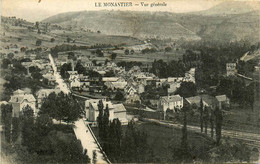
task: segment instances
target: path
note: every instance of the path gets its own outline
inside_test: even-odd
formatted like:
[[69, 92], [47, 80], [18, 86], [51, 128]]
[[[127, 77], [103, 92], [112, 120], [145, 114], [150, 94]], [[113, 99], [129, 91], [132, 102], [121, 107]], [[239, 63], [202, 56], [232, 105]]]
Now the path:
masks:
[[92, 136], [90, 129], [87, 127], [82, 119], [78, 120], [80, 121], [75, 122], [75, 126], [74, 131], [77, 138], [78, 139], [81, 141], [83, 149], [87, 149], [87, 154], [92, 161], [93, 157], [93, 151], [96, 151], [97, 157], [97, 163], [109, 163], [104, 159], [103, 155], [100, 150], [98, 145], [95, 140], [94, 136]]
[[[102, 149], [99, 144], [91, 130], [87, 124], [86, 126], [82, 118], [79, 120], [75, 122], [75, 127], [73, 128], [76, 136], [81, 142], [83, 149], [87, 149], [87, 153], [90, 159], [92, 160], [93, 158], [93, 151], [96, 151], [97, 156], [96, 163], [100, 164], [109, 163], [110, 163], [108, 159], [106, 161], [105, 159], [106, 155], [102, 152]], [[49, 55], [50, 63], [51, 63], [54, 73], [54, 75], [58, 84], [59, 88], [66, 94], [70, 93], [70, 91], [68, 87], [61, 77], [59, 73], [57, 72], [57, 68], [54, 62], [54, 60], [50, 53]]]

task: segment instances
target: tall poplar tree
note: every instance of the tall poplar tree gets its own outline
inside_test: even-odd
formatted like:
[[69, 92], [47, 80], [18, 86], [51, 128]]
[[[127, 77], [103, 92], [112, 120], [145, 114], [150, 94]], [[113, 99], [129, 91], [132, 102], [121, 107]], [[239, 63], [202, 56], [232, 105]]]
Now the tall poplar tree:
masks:
[[200, 121], [201, 133], [203, 133], [203, 110], [204, 106], [203, 105], [203, 101], [201, 97], [200, 104], [200, 108], [199, 106], [200, 114]]
[[215, 119], [214, 112], [214, 111], [211, 107], [210, 110], [210, 122], [211, 134], [211, 138], [215, 137], [214, 136], [214, 117]]
[[216, 121], [216, 142], [218, 146], [220, 143], [221, 138], [222, 124], [223, 117], [222, 116], [222, 111], [218, 108], [220, 107], [216, 107], [215, 113]]

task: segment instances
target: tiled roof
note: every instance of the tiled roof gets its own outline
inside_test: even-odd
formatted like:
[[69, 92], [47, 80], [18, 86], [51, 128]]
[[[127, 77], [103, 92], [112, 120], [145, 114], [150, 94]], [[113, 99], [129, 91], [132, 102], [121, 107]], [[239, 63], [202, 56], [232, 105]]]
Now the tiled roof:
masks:
[[[200, 104], [201, 98], [200, 96], [196, 96], [187, 98], [186, 99], [189, 103], [190, 104], [196, 104], [199, 108]], [[202, 98], [203, 104], [203, 105], [208, 106], [208, 102], [207, 104]]]
[[12, 103], [21, 103], [25, 100], [27, 100], [29, 102], [35, 102], [36, 100], [32, 94], [26, 94], [24, 95], [20, 95], [16, 96], [18, 95], [11, 96], [11, 98], [9, 102]]
[[167, 102], [175, 102], [183, 100], [181, 99], [183, 98], [179, 95], [175, 95], [171, 96], [165, 96], [161, 97], [161, 99]]
[[113, 104], [114, 110], [115, 113], [122, 112], [126, 112], [126, 110], [123, 104]]

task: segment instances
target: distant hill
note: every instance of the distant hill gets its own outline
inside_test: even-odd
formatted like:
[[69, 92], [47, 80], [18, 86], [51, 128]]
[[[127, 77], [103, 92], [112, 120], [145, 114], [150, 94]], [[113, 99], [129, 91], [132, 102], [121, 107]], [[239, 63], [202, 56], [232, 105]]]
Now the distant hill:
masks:
[[89, 29], [93, 31], [100, 31], [103, 33], [110, 35], [122, 35], [127, 36], [129, 35], [140, 38], [153, 38], [157, 37], [162, 38], [167, 38], [178, 39], [182, 37], [193, 40], [194, 39], [201, 39], [194, 32], [182, 26], [178, 21], [177, 17], [170, 13], [160, 13], [140, 12], [118, 11], [81, 11], [83, 12], [67, 13], [59, 14], [44, 20], [43, 22], [55, 23], [64, 26], [68, 26], [72, 25], [73, 28], [84, 28]]
[[164, 12], [146, 12], [114, 11], [84, 11], [58, 14], [42, 21], [61, 25], [66, 27], [70, 26], [78, 29], [82, 28], [89, 29], [93, 31], [100, 31], [105, 34], [110, 35], [114, 35], [133, 36], [139, 38], [159, 38], [163, 39], [168, 38], [175, 40], [182, 38], [188, 40], [196, 40], [203, 39], [222, 42], [225, 42], [241, 40], [247, 40], [251, 42], [260, 42], [259, 33], [259, 29], [260, 15], [258, 3], [252, 7], [252, 3], [240, 2], [224, 2], [207, 10], [198, 12], [180, 14]]
[[243, 1], [228, 1], [221, 3], [207, 10], [196, 12], [191, 13], [194, 14], [208, 16], [213, 16], [219, 15], [217, 16], [224, 15], [230, 15], [241, 14], [251, 12], [256, 10], [260, 10], [260, 1], [247, 1], [249, 2]]

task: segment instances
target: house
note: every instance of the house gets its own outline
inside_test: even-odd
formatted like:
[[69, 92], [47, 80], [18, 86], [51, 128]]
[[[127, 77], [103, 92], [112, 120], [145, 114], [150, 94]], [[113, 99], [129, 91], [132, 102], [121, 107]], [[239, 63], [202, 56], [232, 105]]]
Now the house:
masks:
[[39, 111], [36, 110], [36, 100], [32, 94], [27, 94], [23, 91], [19, 89], [14, 92], [13, 93], [9, 102], [12, 106], [13, 108], [12, 113], [12, 117], [19, 117], [21, 112], [22, 112], [23, 108], [27, 106], [27, 105], [31, 107], [35, 114]]
[[139, 95], [138, 94], [137, 88], [136, 90], [132, 85], [127, 86], [124, 90], [125, 94], [125, 97], [126, 101], [124, 101], [128, 104], [132, 104], [138, 102], [142, 101], [141, 100]]
[[74, 78], [69, 80], [72, 81], [70, 83], [70, 87], [73, 88], [80, 88], [81, 84], [79, 79], [78, 78]]
[[66, 72], [70, 75], [69, 80], [71, 80], [75, 78], [79, 78], [79, 75], [77, 71], [68, 71]]
[[175, 82], [170, 82], [172, 83], [168, 83], [169, 87], [170, 88], [167, 88], [168, 95], [174, 94], [177, 89], [179, 88], [181, 83]]
[[175, 111], [175, 107], [177, 109], [181, 109], [183, 106], [183, 98], [179, 95], [173, 95], [171, 96], [164, 96], [160, 97], [159, 101], [158, 102], [158, 110], [161, 111], [166, 112], [167, 108], [168, 109]]
[[138, 94], [140, 94], [144, 92], [145, 92], [145, 85], [141, 83], [142, 84], [138, 84], [137, 86], [138, 90]]
[[88, 81], [80, 81], [80, 88], [86, 88], [90, 86], [90, 82]]
[[228, 63], [227, 62], [226, 67], [227, 76], [234, 76], [237, 72], [236, 67], [236, 63]]
[[119, 80], [119, 78], [117, 77], [103, 77], [102, 80], [104, 82], [115, 82]]
[[114, 90], [118, 89], [123, 90], [127, 84], [127, 82], [108, 82], [110, 81], [104, 83], [104, 85], [109, 89]]
[[50, 73], [48, 73], [42, 76], [48, 80], [48, 84], [51, 85], [55, 85], [56, 81], [56, 77], [52, 74]]
[[191, 105], [196, 105], [198, 107], [202, 106], [201, 105], [201, 99], [204, 107], [207, 106], [209, 106], [209, 104], [203, 100], [204, 99], [200, 96], [192, 96], [194, 97], [185, 98], [185, 103], [188, 103], [186, 104], [193, 106]]
[[104, 109], [105, 111], [107, 107], [109, 111], [109, 120], [111, 121], [116, 118], [117, 118], [122, 122], [127, 122], [126, 111], [126, 110], [123, 104], [114, 104], [110, 101], [106, 101], [105, 99], [88, 99], [90, 100], [86, 100], [85, 103], [86, 119], [91, 122], [96, 122], [98, 117], [99, 113], [98, 105], [100, 100], [101, 100], [103, 104]]
[[220, 107], [218, 108], [221, 109], [223, 108], [223, 106], [230, 107], [230, 102], [229, 98], [225, 95], [220, 95], [216, 96], [217, 103], [216, 106]]
[[40, 108], [42, 104], [43, 99], [49, 96], [49, 94], [53, 92], [57, 94], [61, 92], [61, 90], [57, 88], [55, 89], [41, 89], [36, 93], [37, 99], [37, 107]]

